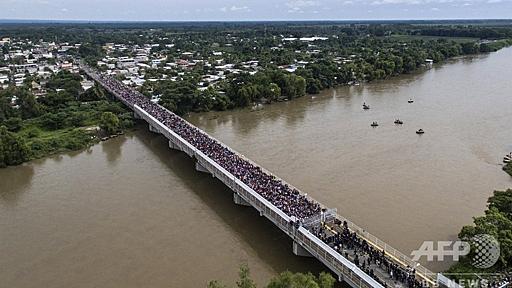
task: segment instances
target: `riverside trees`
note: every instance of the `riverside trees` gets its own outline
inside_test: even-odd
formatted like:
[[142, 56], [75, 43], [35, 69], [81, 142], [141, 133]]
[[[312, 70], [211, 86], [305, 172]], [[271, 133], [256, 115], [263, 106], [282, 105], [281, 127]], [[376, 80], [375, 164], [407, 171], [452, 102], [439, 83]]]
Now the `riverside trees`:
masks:
[[[0, 28], [0, 32], [22, 39], [54, 41], [56, 37], [73, 45], [68, 54], [72, 56], [79, 56], [93, 66], [101, 59], [104, 63], [120, 57], [135, 58], [141, 51], [149, 58], [142, 63], [141, 73], [135, 72], [117, 71], [120, 79], [130, 81], [124, 75], [149, 79], [140, 89], [146, 96], [156, 96], [165, 107], [179, 114], [195, 111], [222, 110], [251, 105], [256, 102], [270, 102], [299, 97], [307, 93], [315, 94], [327, 88], [359, 82], [378, 80], [413, 71], [424, 66], [426, 58], [436, 63], [455, 56], [494, 51], [512, 43], [506, 39], [512, 37], [512, 26], [505, 21], [496, 20], [486, 24], [481, 21], [462, 21], [464, 26], [453, 22], [433, 21], [429, 24], [404, 21], [397, 23], [358, 22], [354, 23], [337, 22], [285, 23], [192, 23], [174, 24], [166, 23], [98, 24], [93, 27], [79, 24], [51, 27]], [[51, 88], [59, 86], [71, 95], [76, 95], [76, 82], [71, 81], [66, 85], [67, 80], [73, 80], [71, 75], [62, 75], [61, 79], [54, 79], [48, 84]], [[81, 95], [82, 99], [92, 99], [89, 92]], [[100, 69], [117, 70], [103, 65]], [[229, 63], [230, 69], [219, 68]], [[246, 62], [258, 62], [255, 67]], [[26, 113], [38, 113], [37, 109]], [[204, 80], [213, 75], [214, 79]]]
[[[294, 273], [286, 271], [272, 278], [264, 287], [269, 288], [333, 288], [336, 281], [330, 274], [323, 272], [320, 273], [318, 277], [315, 276], [311, 273]], [[257, 286], [250, 276], [250, 272], [249, 268], [245, 263], [240, 267], [239, 274], [239, 279], [236, 283], [236, 288], [256, 288]], [[207, 288], [227, 288], [229, 287], [217, 281], [210, 281], [207, 286]]]
[[20, 137], [14, 133], [7, 130], [7, 127], [3, 126], [0, 126], [0, 168], [2, 168], [11, 165], [17, 165], [22, 163], [29, 158], [29, 150], [24, 140]]
[[0, 167], [11, 165], [16, 165], [31, 159], [38, 158], [54, 153], [84, 148], [96, 142], [95, 134], [84, 128], [90, 127], [101, 126], [109, 133], [114, 133], [121, 129], [128, 128], [133, 125], [132, 114], [120, 103], [106, 100], [106, 91], [97, 86], [84, 92], [80, 84], [81, 76], [65, 71], [61, 71], [50, 78], [46, 86], [47, 94], [37, 99], [27, 86], [11, 87], [0, 91]]
[[[494, 51], [511, 44], [512, 26], [498, 20], [488, 25], [466, 23], [462, 26], [451, 23], [432, 23], [428, 25], [409, 23], [345, 23], [341, 22], [283, 23], [194, 23], [172, 24], [166, 23], [96, 24], [92, 26], [76, 24], [52, 26], [0, 26], [0, 34], [10, 36], [17, 41], [2, 46], [2, 66], [9, 64], [17, 70], [15, 65], [36, 59], [45, 72], [51, 72], [57, 58], [66, 59], [79, 56], [90, 64], [104, 63], [98, 68], [130, 83], [139, 85], [145, 81], [139, 89], [144, 95], [158, 99], [163, 106], [181, 115], [191, 112], [228, 109], [297, 98], [309, 93], [315, 94], [326, 88], [391, 77], [404, 73], [410, 73], [424, 66], [426, 58], [438, 62], [455, 56]], [[25, 139], [33, 158], [88, 143], [84, 130], [76, 127], [97, 126], [102, 112], [112, 112], [118, 117], [121, 129], [133, 124], [130, 114], [119, 105], [106, 100], [106, 92], [97, 85], [83, 92], [80, 76], [63, 70], [47, 80], [38, 79], [39, 72], [26, 73], [24, 86], [0, 90], [0, 124]], [[67, 50], [59, 50], [55, 57], [35, 59], [34, 55], [8, 57], [16, 45], [39, 47], [31, 52], [37, 53], [40, 47], [48, 49], [57, 38], [64, 43]], [[36, 98], [30, 90], [34, 80], [42, 80], [46, 95]], [[134, 59], [130, 69], [118, 64], [120, 57]]]
[[466, 273], [458, 275], [470, 275], [483, 272], [489, 273], [494, 272], [510, 272], [512, 268], [512, 188], [505, 191], [494, 191], [493, 195], [487, 201], [488, 206], [484, 216], [474, 217], [474, 225], [464, 226], [459, 234], [459, 239], [468, 240], [477, 235], [484, 234], [491, 235], [497, 240], [500, 245], [500, 256], [498, 262], [491, 267], [484, 270], [476, 268], [471, 264], [471, 259], [475, 255], [471, 254], [464, 258], [449, 269], [448, 273], [457, 275], [457, 273]]

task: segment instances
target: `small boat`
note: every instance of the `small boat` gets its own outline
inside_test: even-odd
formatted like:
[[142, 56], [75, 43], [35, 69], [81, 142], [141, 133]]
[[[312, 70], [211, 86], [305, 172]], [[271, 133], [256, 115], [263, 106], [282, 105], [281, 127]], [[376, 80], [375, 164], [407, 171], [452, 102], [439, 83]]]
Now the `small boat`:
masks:
[[375, 121], [373, 121], [371, 125], [371, 127], [376, 127], [380, 125]]
[[363, 105], [363, 109], [365, 110], [369, 110], [370, 108], [370, 106], [365, 103]]
[[423, 129], [420, 129], [416, 131], [416, 134], [424, 134], [425, 133]]
[[410, 100], [409, 98], [408, 103], [413, 103], [415, 101], [411, 99]]
[[399, 119], [396, 119], [394, 122], [394, 124], [401, 125], [403, 124], [403, 121]]

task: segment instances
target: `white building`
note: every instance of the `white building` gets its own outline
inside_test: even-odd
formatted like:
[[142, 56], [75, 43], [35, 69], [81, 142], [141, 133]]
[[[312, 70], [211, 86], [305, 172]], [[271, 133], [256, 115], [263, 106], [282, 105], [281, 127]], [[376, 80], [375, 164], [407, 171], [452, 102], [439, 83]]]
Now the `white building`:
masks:
[[120, 69], [128, 68], [130, 67], [134, 67], [135, 65], [135, 60], [132, 58], [122, 57], [118, 59], [117, 66]]

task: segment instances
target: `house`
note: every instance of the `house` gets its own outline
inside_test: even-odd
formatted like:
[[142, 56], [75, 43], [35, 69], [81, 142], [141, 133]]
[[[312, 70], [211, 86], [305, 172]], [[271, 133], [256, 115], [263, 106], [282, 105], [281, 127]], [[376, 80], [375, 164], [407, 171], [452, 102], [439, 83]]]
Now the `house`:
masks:
[[94, 86], [94, 82], [93, 81], [85, 80], [81, 82], [81, 85], [84, 91], [85, 91], [93, 87]]
[[434, 60], [432, 59], [425, 59], [425, 64], [427, 68], [432, 68], [433, 66]]
[[15, 71], [19, 73], [23, 73], [27, 72], [31, 74], [36, 73], [38, 70], [38, 65], [33, 63], [34, 64], [26, 64], [14, 65]]
[[49, 79], [51, 77], [52, 73], [48, 71], [38, 71], [38, 74], [37, 72], [38, 77], [39, 77], [43, 79]]
[[9, 82], [9, 79], [8, 75], [1, 75], [0, 73], [0, 84], [4, 84]]
[[2, 38], [0, 41], [0, 46], [2, 46], [6, 44], [10, 44], [11, 43], [11, 39], [9, 38]]
[[227, 64], [223, 65], [214, 67], [219, 70], [225, 70], [234, 68], [235, 64]]
[[60, 69], [70, 71], [68, 70], [72, 70], [73, 66], [73, 64], [69, 62], [66, 61], [60, 64]]
[[149, 61], [149, 58], [147, 54], [143, 53], [138, 53], [134, 59], [134, 61], [138, 63], [139, 62], [145, 62]]
[[135, 60], [132, 58], [124, 57], [120, 57], [117, 63], [116, 64], [117, 68], [122, 69], [133, 67], [135, 67]]

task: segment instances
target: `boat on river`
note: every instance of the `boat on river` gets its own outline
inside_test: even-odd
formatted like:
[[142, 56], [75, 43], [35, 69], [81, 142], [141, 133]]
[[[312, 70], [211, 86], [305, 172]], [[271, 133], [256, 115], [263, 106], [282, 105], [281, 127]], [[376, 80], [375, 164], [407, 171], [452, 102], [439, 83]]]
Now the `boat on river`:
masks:
[[423, 129], [420, 129], [416, 131], [416, 134], [424, 134], [425, 133]]
[[377, 127], [380, 125], [375, 121], [373, 121], [371, 125], [371, 127]]

